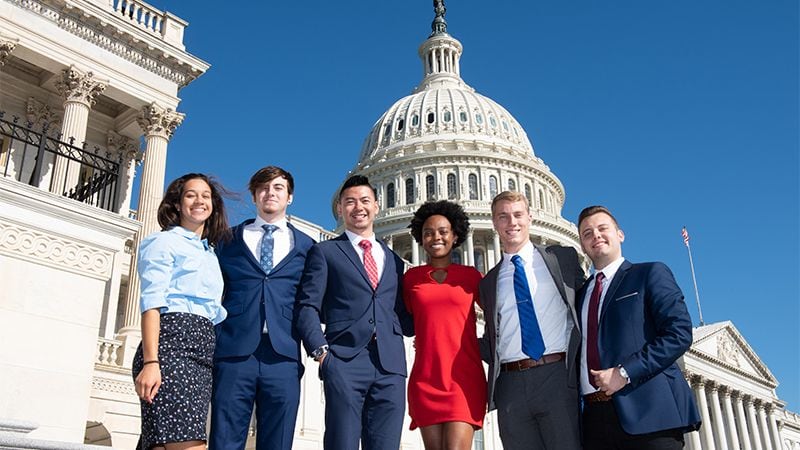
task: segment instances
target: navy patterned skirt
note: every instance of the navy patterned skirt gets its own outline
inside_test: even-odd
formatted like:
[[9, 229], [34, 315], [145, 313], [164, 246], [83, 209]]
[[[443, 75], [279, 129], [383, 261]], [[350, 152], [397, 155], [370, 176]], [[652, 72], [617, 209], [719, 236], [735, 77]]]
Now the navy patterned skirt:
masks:
[[[160, 327], [158, 351], [162, 379], [162, 383], [152, 404], [141, 401], [141, 425], [142, 429], [137, 449], [146, 450], [167, 443], [190, 441], [207, 441], [206, 432], [206, 424], [211, 396], [213, 355], [215, 346], [215, 336], [212, 322], [205, 317], [188, 313], [168, 313], [160, 315]], [[132, 374], [135, 381], [143, 367], [142, 347], [140, 343], [134, 358]]]

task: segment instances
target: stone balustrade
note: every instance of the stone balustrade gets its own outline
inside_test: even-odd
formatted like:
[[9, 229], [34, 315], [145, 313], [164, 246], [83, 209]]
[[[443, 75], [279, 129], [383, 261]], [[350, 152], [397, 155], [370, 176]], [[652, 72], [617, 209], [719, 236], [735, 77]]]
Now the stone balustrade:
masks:
[[99, 338], [98, 341], [95, 364], [99, 366], [117, 368], [122, 368], [123, 366], [122, 362], [123, 342], [121, 341], [111, 339]]

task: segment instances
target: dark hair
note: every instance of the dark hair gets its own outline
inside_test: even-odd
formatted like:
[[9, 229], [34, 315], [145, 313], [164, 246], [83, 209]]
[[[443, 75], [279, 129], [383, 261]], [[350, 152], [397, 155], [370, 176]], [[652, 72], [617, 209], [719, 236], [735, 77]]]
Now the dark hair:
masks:
[[526, 197], [522, 194], [516, 191], [503, 191], [495, 196], [493, 200], [492, 199], [491, 210], [492, 214], [494, 214], [494, 208], [497, 203], [501, 201], [519, 202], [520, 201], [524, 203], [528, 211], [530, 206]]
[[617, 229], [619, 229], [619, 225], [616, 219], [610, 211], [606, 207], [598, 205], [594, 205], [585, 208], [580, 212], [577, 226], [580, 231], [580, 225], [582, 221], [591, 216], [600, 213], [604, 213], [608, 215], [612, 220]]
[[159, 206], [157, 216], [159, 225], [165, 230], [180, 225], [181, 221], [180, 207], [185, 185], [189, 180], [200, 179], [207, 183], [211, 189], [212, 201], [212, 212], [205, 224], [202, 237], [207, 239], [212, 246], [229, 239], [230, 232], [222, 196], [229, 194], [222, 185], [205, 174], [195, 173], [190, 173], [177, 178], [169, 184]]
[[248, 188], [252, 196], [255, 196], [255, 192], [264, 184], [268, 183], [277, 178], [281, 177], [287, 179], [287, 186], [289, 195], [293, 195], [294, 185], [294, 181], [292, 176], [288, 171], [276, 166], [267, 166], [262, 168], [252, 175], [248, 184]]
[[422, 229], [425, 222], [428, 218], [434, 215], [440, 215], [445, 217], [450, 223], [451, 227], [457, 238], [452, 247], [457, 248], [466, 240], [469, 229], [469, 219], [461, 206], [453, 202], [445, 200], [431, 202], [427, 202], [420, 206], [413, 216], [409, 226], [412, 235], [418, 243], [422, 243]]
[[368, 186], [373, 193], [375, 200], [377, 200], [377, 191], [370, 183], [367, 177], [362, 175], [353, 175], [345, 181], [341, 188], [339, 192], [338, 198], [339, 202], [345, 190], [353, 187], [362, 186]]

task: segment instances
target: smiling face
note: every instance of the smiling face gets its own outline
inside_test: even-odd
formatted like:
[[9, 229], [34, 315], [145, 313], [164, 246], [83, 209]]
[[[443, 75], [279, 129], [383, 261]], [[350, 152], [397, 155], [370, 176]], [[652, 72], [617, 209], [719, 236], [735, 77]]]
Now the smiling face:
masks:
[[621, 257], [621, 244], [624, 240], [624, 233], [617, 226], [612, 217], [607, 214], [602, 212], [598, 212], [583, 219], [579, 224], [579, 230], [581, 245], [582, 249], [593, 262], [595, 269], [600, 270]]
[[288, 204], [292, 201], [293, 195], [289, 193], [288, 180], [283, 177], [277, 177], [256, 187], [253, 193], [253, 200], [257, 208], [258, 215], [263, 219], [269, 223], [276, 221], [285, 217]]
[[424, 249], [431, 259], [431, 264], [436, 266], [449, 264], [451, 251], [454, 243], [458, 237], [452, 230], [451, 224], [445, 216], [439, 215], [432, 215], [426, 219], [422, 227], [422, 244]]
[[529, 240], [529, 230], [532, 219], [531, 215], [524, 201], [501, 200], [496, 202], [492, 210], [492, 222], [506, 253], [518, 253]]
[[211, 187], [204, 180], [197, 178], [187, 180], [184, 184], [179, 207], [180, 215], [180, 226], [201, 236], [205, 222], [211, 215], [213, 211], [213, 207]]
[[337, 211], [344, 223], [346, 229], [362, 237], [370, 237], [373, 233], [373, 222], [378, 210], [378, 205], [372, 188], [366, 185], [358, 185], [346, 189], [341, 193], [337, 207]]

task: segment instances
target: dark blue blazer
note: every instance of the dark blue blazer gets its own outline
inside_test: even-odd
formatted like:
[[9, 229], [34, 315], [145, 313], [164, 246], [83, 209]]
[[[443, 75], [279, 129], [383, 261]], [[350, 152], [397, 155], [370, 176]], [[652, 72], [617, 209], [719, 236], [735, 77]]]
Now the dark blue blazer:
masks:
[[232, 240], [219, 246], [217, 253], [225, 284], [222, 304], [228, 312], [227, 318], [216, 327], [217, 340], [215, 358], [245, 356], [253, 354], [262, 339], [263, 324], [266, 317], [270, 340], [275, 351], [284, 356], [300, 361], [299, 337], [293, 325], [293, 310], [298, 283], [302, 274], [308, 252], [314, 243], [312, 239], [289, 224], [288, 228], [293, 233], [294, 245], [288, 255], [276, 265], [268, 276], [243, 241], [243, 228], [255, 220], [250, 219], [232, 228]]
[[[405, 376], [407, 371], [403, 339], [403, 335], [413, 336], [413, 321], [402, 300], [402, 278], [404, 267], [402, 260], [384, 244], [380, 243], [386, 255], [384, 269], [376, 289], [372, 288], [362, 262], [345, 233], [333, 239], [315, 244], [308, 253], [305, 268], [298, 292], [295, 310], [297, 326], [308, 354], [325, 344], [329, 344], [330, 352], [342, 359], [350, 359], [366, 347], [374, 334], [376, 335], [380, 364], [386, 371]], [[325, 332], [321, 328], [321, 324], [325, 324]]]
[[[691, 390], [676, 362], [689, 348], [692, 342], [692, 323], [681, 291], [668, 267], [660, 262], [632, 264], [626, 260], [616, 273], [604, 297], [599, 323], [598, 344], [602, 368], [624, 366], [632, 382], [612, 396], [622, 428], [629, 434], [641, 434], [676, 428], [691, 431], [699, 428], [700, 419]], [[577, 294], [579, 312], [585, 299], [586, 285]]]

